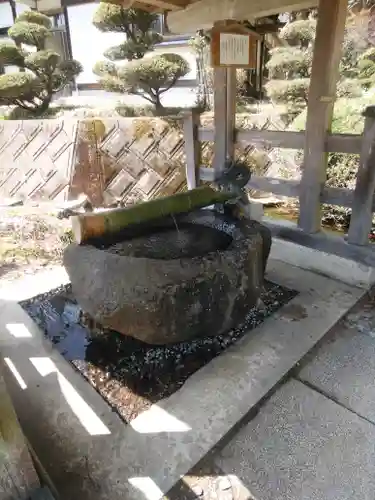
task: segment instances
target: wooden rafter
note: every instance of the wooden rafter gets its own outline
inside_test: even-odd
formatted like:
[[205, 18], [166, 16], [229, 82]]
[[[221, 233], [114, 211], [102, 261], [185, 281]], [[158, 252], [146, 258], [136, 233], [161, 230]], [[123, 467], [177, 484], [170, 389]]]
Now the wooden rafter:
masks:
[[192, 32], [199, 29], [210, 29], [215, 22], [227, 19], [234, 19], [242, 21], [248, 20], [252, 22], [256, 19], [273, 15], [278, 13], [304, 9], [317, 6], [319, 0], [199, 0], [190, 4], [184, 9], [171, 12], [169, 16], [169, 26], [172, 32], [177, 33], [188, 32]]
[[184, 8], [189, 4], [189, 0], [148, 0], [145, 2], [142, 1], [138, 3], [147, 5], [152, 8], [156, 10], [180, 10]]
[[167, 10], [168, 11], [172, 11], [184, 9], [186, 7], [190, 4], [189, 0], [105, 0], [107, 3], [120, 4], [126, 8], [139, 8], [148, 11], [162, 12]]
[[[237, 29], [239, 33], [248, 34], [252, 34], [257, 37], [261, 39], [261, 35], [277, 33], [285, 24], [280, 22], [274, 23], [273, 22], [267, 23], [255, 24], [253, 25], [247, 22], [242, 22], [234, 20], [227, 21], [221, 21], [215, 25], [217, 26], [223, 23], [227, 29]], [[206, 30], [209, 32], [212, 30]]]

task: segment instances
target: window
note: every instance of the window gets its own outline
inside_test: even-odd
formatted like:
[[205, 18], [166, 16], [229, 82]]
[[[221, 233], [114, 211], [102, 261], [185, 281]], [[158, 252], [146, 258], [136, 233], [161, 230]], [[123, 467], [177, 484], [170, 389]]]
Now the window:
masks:
[[54, 27], [65, 27], [65, 20], [63, 12], [52, 16], [50, 16]]
[[6, 3], [0, 3], [0, 29], [3, 28], [9, 28], [12, 24], [13, 26], [13, 18], [11, 8], [9, 2], [4, 2]]

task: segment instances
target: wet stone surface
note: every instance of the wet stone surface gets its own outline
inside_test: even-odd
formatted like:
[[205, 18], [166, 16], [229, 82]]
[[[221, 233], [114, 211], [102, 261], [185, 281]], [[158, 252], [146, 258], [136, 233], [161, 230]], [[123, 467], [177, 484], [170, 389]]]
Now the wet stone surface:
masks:
[[213, 337], [206, 337], [186, 342], [163, 346], [153, 346], [102, 327], [96, 323], [83, 312], [75, 301], [70, 285], [58, 289], [24, 302], [20, 304], [53, 343], [60, 353], [78, 370], [125, 421], [129, 422], [145, 409], [178, 390], [191, 375], [239, 339], [261, 323], [268, 317], [293, 298], [298, 293], [266, 281], [264, 291], [261, 297], [264, 307], [250, 309], [243, 325], [224, 334]]
[[182, 224], [180, 223], [177, 230], [173, 227], [148, 235], [130, 239], [113, 245], [107, 248], [109, 252], [124, 256], [142, 257], [156, 259], [166, 260], [190, 257], [199, 257], [215, 251], [225, 250], [229, 246], [232, 241], [232, 237], [224, 232], [214, 228], [191, 224]]

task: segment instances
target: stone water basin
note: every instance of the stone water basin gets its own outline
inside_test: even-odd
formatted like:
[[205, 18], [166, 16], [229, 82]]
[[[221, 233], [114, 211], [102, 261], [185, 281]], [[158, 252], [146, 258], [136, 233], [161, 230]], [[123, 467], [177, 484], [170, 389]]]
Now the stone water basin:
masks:
[[271, 245], [271, 237], [269, 229], [254, 221], [238, 220], [211, 210], [201, 210], [188, 214], [160, 220], [146, 227], [139, 226], [131, 228], [112, 241], [97, 241], [87, 245], [70, 245], [64, 253], [64, 264], [71, 280], [73, 294], [84, 311], [102, 325], [150, 344], [169, 344], [192, 339], [197, 337], [219, 335], [242, 323], [250, 309], [256, 304], [261, 294], [265, 268]]

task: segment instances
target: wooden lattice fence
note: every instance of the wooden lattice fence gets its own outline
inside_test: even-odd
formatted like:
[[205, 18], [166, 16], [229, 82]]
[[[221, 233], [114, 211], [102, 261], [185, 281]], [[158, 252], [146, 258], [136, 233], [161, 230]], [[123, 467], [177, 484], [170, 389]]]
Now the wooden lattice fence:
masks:
[[[85, 119], [9, 121], [0, 122], [0, 200], [6, 198], [60, 201], [73, 198], [83, 192], [88, 194], [95, 206], [108, 205], [118, 201], [126, 205], [156, 197], [172, 194], [184, 189], [186, 184], [185, 162], [185, 144], [182, 119], [132, 118], [106, 119]], [[238, 142], [236, 154], [251, 165], [252, 169], [264, 173], [273, 162], [274, 149]], [[263, 130], [276, 127], [280, 130], [281, 124], [270, 123], [269, 118], [240, 116], [241, 124], [249, 128]], [[202, 164], [208, 166], [212, 163], [213, 145], [211, 138], [202, 143]], [[202, 118], [206, 126], [212, 124], [212, 116], [208, 115]]]

